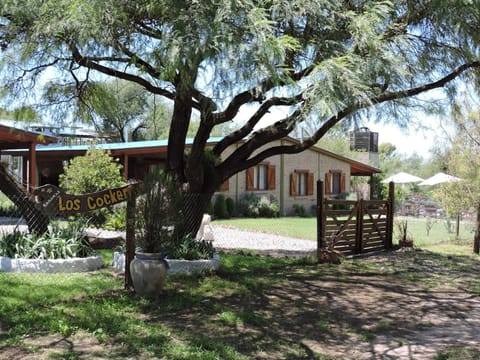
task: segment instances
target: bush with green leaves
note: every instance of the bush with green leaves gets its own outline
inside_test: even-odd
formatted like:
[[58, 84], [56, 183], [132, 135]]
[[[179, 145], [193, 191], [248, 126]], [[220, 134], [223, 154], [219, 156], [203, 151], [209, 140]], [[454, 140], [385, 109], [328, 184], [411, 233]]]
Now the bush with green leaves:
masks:
[[229, 197], [225, 200], [227, 212], [229, 216], [230, 217], [234, 217], [236, 216], [236, 212], [235, 201], [231, 198]]
[[122, 204], [113, 207], [110, 212], [105, 215], [105, 221], [102, 227], [103, 229], [110, 230], [122, 231], [126, 230], [126, 206]]
[[279, 216], [279, 209], [277, 201], [275, 200], [273, 196], [268, 197], [264, 196], [259, 197], [254, 193], [246, 193], [240, 201], [239, 204], [239, 212], [241, 216], [254, 218], [259, 217], [265, 217], [270, 218]]
[[225, 196], [222, 194], [218, 194], [215, 199], [213, 207], [213, 214], [216, 219], [226, 219], [230, 217], [227, 208]]
[[141, 251], [148, 253], [160, 253], [171, 256], [178, 245], [177, 233], [181, 232], [184, 219], [182, 213], [183, 198], [181, 192], [177, 186], [172, 175], [157, 167], [153, 167], [146, 175], [143, 182], [144, 192], [138, 197], [135, 216], [136, 236], [136, 242]]
[[39, 259], [65, 259], [75, 257], [85, 257], [90, 256], [95, 253], [88, 243], [83, 225], [75, 222], [69, 222], [65, 227], [56, 222], [52, 222], [47, 232], [42, 235], [37, 235], [34, 233], [27, 233], [16, 230], [10, 233], [5, 233], [0, 236], [0, 256], [4, 256], [12, 258]]
[[[88, 150], [84, 156], [79, 156], [72, 159], [64, 168], [64, 174], [59, 175], [59, 181], [61, 189], [70, 194], [85, 194], [100, 191], [105, 189], [118, 187], [124, 185], [125, 183], [121, 173], [122, 165], [116, 160], [105, 150], [93, 147]], [[81, 215], [81, 217], [89, 217], [93, 225], [99, 226], [103, 224], [110, 210], [106, 208], [93, 211], [85, 215]]]
[[215, 249], [210, 241], [200, 240], [196, 240], [194, 236], [188, 235], [179, 241], [178, 247], [174, 250], [176, 251], [170, 257], [174, 259], [196, 260], [201, 259], [211, 259], [215, 253]]
[[294, 204], [293, 207], [293, 211], [295, 216], [302, 217], [309, 217], [309, 215], [304, 205], [300, 204]]

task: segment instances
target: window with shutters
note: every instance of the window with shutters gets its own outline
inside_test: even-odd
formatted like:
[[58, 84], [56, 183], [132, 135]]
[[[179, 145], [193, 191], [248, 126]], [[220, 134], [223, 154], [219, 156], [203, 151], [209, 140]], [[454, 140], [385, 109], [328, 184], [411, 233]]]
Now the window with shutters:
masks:
[[346, 192], [345, 177], [345, 173], [338, 171], [333, 170], [331, 171], [325, 175], [325, 193], [328, 194], [334, 195]]
[[246, 188], [251, 191], [254, 190], [275, 190], [275, 166], [267, 163], [262, 163], [247, 169], [247, 184]]
[[314, 177], [313, 173], [312, 173], [307, 170], [295, 170], [290, 177], [290, 196], [308, 196], [313, 195], [314, 191]]

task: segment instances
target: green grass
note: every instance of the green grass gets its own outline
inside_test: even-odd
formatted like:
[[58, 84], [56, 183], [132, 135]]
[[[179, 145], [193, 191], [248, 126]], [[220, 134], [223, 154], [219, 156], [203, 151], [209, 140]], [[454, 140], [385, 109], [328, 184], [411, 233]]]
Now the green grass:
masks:
[[233, 226], [241, 229], [258, 231], [305, 239], [316, 240], [316, 218], [283, 217], [281, 218], [244, 218], [224, 220], [215, 220], [212, 224], [219, 225]]
[[[431, 291], [436, 294], [442, 289], [454, 289], [473, 295], [480, 294], [479, 264], [477, 256], [447, 256], [424, 251], [403, 253], [386, 253], [385, 257], [343, 261], [341, 265], [319, 265], [303, 260], [227, 254], [222, 254], [222, 266], [217, 274], [209, 276], [169, 276], [162, 298], [155, 301], [144, 300], [123, 289], [123, 277], [108, 269], [86, 274], [20, 274], [0, 273], [0, 358], [10, 351], [21, 349], [25, 355], [48, 354], [47, 358], [87, 358], [106, 357], [114, 359], [141, 358], [195, 359], [253, 359], [268, 354], [271, 358], [332, 359], [337, 357], [303, 345], [304, 339], [312, 339], [326, 347], [336, 343], [340, 345], [347, 341], [367, 342], [379, 335], [398, 333], [398, 323], [412, 331], [418, 327], [418, 320], [414, 308], [418, 303], [417, 293], [423, 298]], [[393, 313], [386, 307], [380, 306], [361, 312], [361, 302], [348, 300], [349, 294], [366, 300], [379, 292], [386, 294], [379, 299], [392, 299], [395, 309]], [[58, 348], [54, 345], [62, 339], [74, 344], [82, 337], [98, 345], [88, 352], [80, 347]], [[441, 359], [454, 358], [455, 350], [439, 355]], [[30, 339], [48, 339], [34, 345], [29, 344]], [[407, 295], [399, 304], [395, 298], [403, 293]], [[109, 259], [112, 252], [102, 251], [104, 257]], [[57, 336], [58, 341], [52, 341], [48, 336]]]
[[[331, 359], [343, 358], [324, 349], [335, 349], [347, 342], [369, 343], [374, 338], [387, 334], [400, 339], [408, 333], [433, 326], [428, 322], [419, 320], [426, 311], [450, 312], [452, 304], [440, 302], [433, 309], [429, 301], [443, 293], [455, 293], [458, 299], [480, 296], [480, 257], [472, 254], [470, 240], [451, 240], [443, 224], [435, 223], [430, 236], [421, 237], [426, 224], [414, 219], [408, 219], [409, 228], [424, 251], [389, 252], [380, 256], [361, 259], [344, 259], [340, 265], [316, 264], [309, 259], [291, 259], [239, 254], [221, 254], [222, 266], [216, 274], [209, 276], [169, 276], [161, 299], [154, 301], [142, 299], [123, 289], [124, 277], [107, 268], [85, 274], [22, 274], [0, 273], [0, 358], [37, 357], [55, 359], [105, 358], [120, 359], [143, 358], [194, 359], [249, 359], [260, 358]], [[315, 239], [316, 219], [283, 218], [279, 219], [254, 219], [221, 221], [226, 225]], [[437, 359], [475, 358], [477, 351], [455, 347], [437, 354]], [[112, 262], [112, 250], [99, 250], [106, 265]], [[67, 348], [56, 346], [64, 341], [73, 345]], [[75, 345], [87, 341], [88, 346]], [[374, 307], [376, 296], [380, 304]]]

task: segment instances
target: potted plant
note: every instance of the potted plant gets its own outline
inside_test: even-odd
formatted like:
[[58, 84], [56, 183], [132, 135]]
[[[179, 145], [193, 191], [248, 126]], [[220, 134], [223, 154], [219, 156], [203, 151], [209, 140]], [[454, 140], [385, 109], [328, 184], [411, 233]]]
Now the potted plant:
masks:
[[130, 265], [130, 271], [135, 291], [139, 295], [151, 298], [159, 296], [163, 287], [169, 266], [165, 256], [174, 252], [176, 245], [176, 227], [181, 218], [181, 194], [175, 184], [172, 176], [157, 167], [151, 169], [144, 179], [143, 194], [139, 196], [136, 206], [135, 224], [135, 230], [136, 251], [135, 256]]

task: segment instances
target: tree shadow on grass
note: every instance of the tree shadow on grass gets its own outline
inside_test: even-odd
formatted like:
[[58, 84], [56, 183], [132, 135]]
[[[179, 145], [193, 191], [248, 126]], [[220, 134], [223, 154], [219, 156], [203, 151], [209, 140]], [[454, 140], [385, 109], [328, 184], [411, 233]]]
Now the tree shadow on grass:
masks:
[[[300, 359], [345, 357], [350, 358], [391, 358], [398, 351], [416, 351], [422, 342], [438, 351], [459, 344], [467, 344], [478, 331], [478, 313], [479, 266], [477, 258], [441, 256], [427, 252], [398, 253], [394, 252], [358, 260], [345, 260], [340, 266], [310, 264], [304, 261], [233, 255], [225, 256], [222, 268], [214, 276], [170, 276], [161, 298], [154, 301], [145, 300], [123, 290], [107, 290], [91, 294], [80, 293], [59, 301], [36, 299], [33, 310], [0, 315], [2, 330], [0, 341], [11, 339], [10, 331], [14, 326], [38, 337], [45, 331], [54, 331], [73, 345], [62, 353], [72, 359], [88, 356], [75, 337], [80, 332], [85, 332], [93, 344], [100, 343], [111, 358], [139, 357], [164, 358], [220, 358], [224, 359], [255, 358], [275, 359], [290, 358]], [[448, 329], [450, 334], [438, 333], [436, 329]], [[8, 296], [20, 297], [20, 292]], [[45, 341], [45, 348], [52, 342]]]
[[[412, 343], [412, 336], [420, 329], [448, 326], [453, 321], [463, 321], [478, 304], [475, 293], [468, 292], [460, 284], [473, 280], [472, 272], [479, 265], [463, 257], [444, 257], [428, 253], [402, 255], [391, 264], [391, 255], [380, 255], [378, 264], [372, 268], [362, 266], [359, 261], [371, 262], [371, 259], [358, 260], [341, 266], [310, 265], [294, 263], [280, 265], [245, 268], [241, 271], [221, 270], [216, 277], [223, 281], [224, 291], [204, 293], [193, 302], [189, 290], [177, 291], [184, 286], [176, 282], [167, 290], [165, 298], [145, 309], [149, 321], [165, 324], [180, 331], [186, 339], [195, 339], [194, 346], [212, 347], [210, 339], [216, 339], [215, 344], [226, 344], [245, 356], [256, 358], [312, 358], [312, 353], [339, 356], [353, 348], [370, 356], [374, 356], [376, 352], [385, 353], [406, 343]], [[463, 337], [469, 340], [475, 327], [464, 327], [464, 334], [457, 333], [441, 343], [430, 342], [439, 348], [453, 344]], [[167, 312], [162, 310], [186, 295], [179, 303], [190, 301], [189, 305]], [[378, 348], [375, 339], [381, 335], [386, 346]], [[193, 287], [203, 287], [203, 279], [198, 279], [197, 283], [189, 283]], [[448, 283], [453, 274], [455, 282]]]

